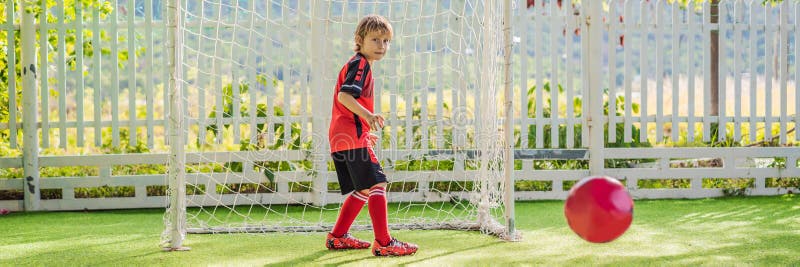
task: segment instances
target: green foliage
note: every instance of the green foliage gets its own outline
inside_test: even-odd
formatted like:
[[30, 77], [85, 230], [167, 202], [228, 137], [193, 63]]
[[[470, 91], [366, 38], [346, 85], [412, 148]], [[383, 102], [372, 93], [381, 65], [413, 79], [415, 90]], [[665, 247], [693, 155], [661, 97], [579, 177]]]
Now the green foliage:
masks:
[[[40, 190], [41, 199], [45, 200], [56, 199], [63, 199], [63, 190], [59, 188], [50, 189], [46, 188], [44, 188]], [[20, 196], [20, 200], [24, 198], [24, 196]], [[0, 199], [3, 199], [1, 195]]]
[[469, 181], [442, 181], [440, 182], [431, 182], [430, 186], [432, 190], [443, 192], [448, 192], [469, 191], [473, 191], [475, 186], [475, 182]]
[[770, 188], [785, 188], [790, 189], [794, 188], [796, 190], [800, 190], [800, 177], [784, 177], [782, 178], [767, 178], [765, 181], [765, 187]]
[[[9, 122], [11, 109], [15, 109], [18, 117], [21, 113], [22, 103], [21, 41], [21, 33], [19, 29], [14, 29], [14, 50], [10, 51], [7, 43], [8, 37], [8, 31], [0, 31], [0, 39], [3, 43], [0, 47], [0, 122]], [[50, 23], [57, 23], [62, 19], [64, 24], [69, 25], [79, 19], [83, 21], [91, 21], [95, 11], [99, 14], [101, 21], [115, 11], [111, 1], [91, 0], [40, 0], [38, 1], [28, 1], [29, 5], [25, 12], [32, 13], [37, 22], [43, 19]], [[100, 33], [100, 41], [105, 42], [111, 41], [111, 36], [104, 30], [95, 33], [89, 29], [82, 29], [80, 33], [84, 36], [82, 44], [76, 44], [78, 30], [68, 27], [64, 40], [64, 51], [67, 67], [72, 71], [76, 71], [77, 53], [76, 46], [81, 46], [83, 50], [83, 58], [90, 58], [95, 57], [95, 47], [92, 43], [92, 36]], [[36, 50], [44, 48], [50, 50], [52, 54], [60, 51], [58, 29], [51, 27], [48, 31], [47, 44], [38, 43], [40, 32], [36, 33]], [[0, 22], [7, 22], [7, 10], [12, 2], [16, 12], [21, 4], [22, 0], [1, 0], [0, 5]], [[10, 138], [17, 138], [10, 136], [10, 130], [0, 130], [0, 146], [7, 145]], [[64, 16], [60, 19], [56, 9], [58, 2], [62, 2], [64, 9]], [[118, 57], [122, 63], [127, 59], [127, 50], [120, 49]], [[11, 83], [16, 85], [15, 95], [9, 95], [8, 88]], [[15, 12], [14, 21], [17, 25], [21, 20], [21, 14]], [[14, 62], [7, 62], [8, 53], [14, 53]], [[55, 64], [56, 57], [49, 57], [47, 60], [48, 64]], [[15, 106], [9, 106], [11, 98], [15, 99]], [[110, 51], [106, 49], [100, 52], [109, 56]], [[13, 66], [14, 77], [8, 77], [12, 75], [9, 66]], [[41, 1], [45, 1], [46, 14], [43, 9]]]
[[8, 189], [10, 190], [0, 190], [0, 200], [23, 200], [24, 198], [24, 193], [20, 190]]
[[130, 144], [130, 133], [128, 128], [119, 128], [119, 145], [115, 146], [113, 143], [113, 138], [112, 129], [107, 128], [103, 130], [103, 140], [101, 148], [104, 154], [136, 153], [147, 153], [151, 151], [147, 146], [145, 140], [140, 140], [137, 135], [137, 141], [135, 145]]
[[[167, 185], [152, 185], [150, 186], [146, 186], [147, 196], [167, 196]], [[194, 195], [205, 194], [206, 190], [206, 186], [203, 184], [196, 185], [194, 184], [186, 184], [186, 195]]]
[[74, 188], [75, 198], [107, 198], [130, 197], [135, 197], [135, 186], [111, 186], [103, 185], [105, 186], [86, 188]]
[[[17, 149], [11, 149], [9, 141], [0, 141], [0, 158], [5, 157], [21, 157], [21, 151]], [[22, 168], [0, 168], [0, 179], [7, 178], [20, 178], [24, 177], [23, 170]], [[0, 199], [2, 199], [2, 195], [0, 192]], [[0, 133], [0, 138], [2, 138], [2, 133]]]
[[422, 157], [421, 159], [407, 160], [399, 160], [394, 162], [394, 169], [398, 171], [418, 171], [422, 170], [433, 171], [441, 170], [446, 171], [452, 171], [454, 168], [454, 160], [432, 160]]
[[[387, 188], [388, 193], [389, 192], [412, 192], [417, 189], [418, 183], [419, 182], [397, 182], [393, 183], [390, 183]], [[338, 182], [337, 185], [338, 187]]]
[[551, 181], [515, 181], [515, 191], [552, 191], [553, 189], [552, 184], [554, 183]]
[[656, 189], [687, 189], [691, 187], [691, 183], [690, 179], [641, 179], [637, 181], [637, 188]]
[[89, 166], [70, 166], [66, 167], [40, 167], [40, 177], [44, 178], [51, 177], [77, 177], [96, 176], [99, 174], [99, 170], [97, 167]]
[[570, 190], [577, 182], [578, 181], [572, 180], [567, 180], [562, 182], [562, 186], [563, 190]]
[[135, 164], [131, 165], [117, 165], [113, 167], [111, 175], [117, 176], [118, 175], [146, 175], [150, 174], [154, 175], [167, 173], [167, 166], [163, 164]]
[[749, 188], [755, 187], [755, 179], [749, 178], [713, 178], [709, 179], [703, 179], [703, 188], [721, 188], [725, 196], [745, 196]]
[[312, 182], [290, 182], [288, 183], [289, 187], [289, 192], [311, 192], [312, 186]]
[[262, 183], [258, 184], [254, 183], [235, 183], [233, 184], [217, 184], [216, 189], [216, 194], [242, 194], [265, 193], [270, 193], [277, 192], [277, 184], [273, 183]]

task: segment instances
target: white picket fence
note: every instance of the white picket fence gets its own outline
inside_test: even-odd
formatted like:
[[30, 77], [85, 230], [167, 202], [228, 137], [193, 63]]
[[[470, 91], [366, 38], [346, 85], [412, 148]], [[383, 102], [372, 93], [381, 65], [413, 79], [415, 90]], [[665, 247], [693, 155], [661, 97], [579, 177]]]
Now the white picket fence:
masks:
[[[768, 178], [799, 177], [800, 136], [794, 130], [800, 123], [800, 93], [797, 88], [800, 23], [800, 4], [790, 0], [771, 8], [756, 1], [721, 1], [718, 23], [711, 23], [710, 4], [688, 9], [663, 1], [612, 1], [607, 12], [537, 2], [538, 6], [525, 8], [525, 1], [516, 1], [513, 18], [514, 44], [512, 66], [519, 143], [516, 154], [523, 167], [514, 172], [516, 181], [539, 181], [552, 183], [552, 191], [517, 191], [518, 200], [565, 198], [564, 183], [598, 173], [624, 179], [632, 194], [641, 198], [689, 198], [721, 196], [721, 188], [703, 188], [703, 178], [754, 178], [751, 195], [781, 194], [791, 189], [765, 186]], [[25, 21], [14, 1], [7, 2], [5, 22], [0, 27], [7, 35], [7, 51], [15, 51], [15, 36], [36, 30], [53, 32], [22, 41], [22, 52], [36, 53], [36, 78], [20, 84], [8, 82], [8, 95], [29, 95], [19, 111], [17, 98], [10, 98], [9, 121], [0, 121], [0, 130], [9, 130], [11, 149], [21, 149], [23, 156], [0, 158], [0, 168], [7, 170], [23, 169], [39, 189], [59, 189], [63, 199], [0, 200], [0, 207], [19, 211], [36, 204], [43, 210], [59, 210], [162, 207], [167, 203], [163, 196], [147, 196], [148, 187], [166, 185], [164, 174], [142, 175], [115, 174], [114, 167], [141, 164], [165, 164], [167, 156], [162, 149], [166, 140], [168, 100], [165, 83], [169, 74], [165, 46], [164, 1], [118, 1], [111, 4], [115, 10], [102, 19], [97, 9], [86, 20], [66, 22], [63, 3], [45, 10], [57, 19], [54, 23]], [[189, 123], [199, 128], [239, 121], [286, 126], [300, 122], [303, 141], [328, 129], [310, 130], [313, 119], [328, 115], [323, 111], [289, 113], [292, 103], [314, 107], [319, 100], [305, 78], [316, 72], [302, 61], [296, 65], [277, 67], [268, 71], [281, 74], [281, 81], [288, 86], [281, 102], [285, 115], [264, 118], [236, 113], [234, 118], [205, 118], [209, 110], [199, 111], [201, 119]], [[442, 69], [428, 65], [415, 66], [407, 59], [402, 67], [389, 64], [385, 73], [392, 73], [392, 67], [421, 68], [406, 88], [396, 88], [401, 77], [388, 78], [384, 86], [393, 94], [382, 96], [390, 105], [375, 108], [400, 115], [401, 104], [428, 103], [428, 89], [443, 100]], [[307, 150], [281, 148], [266, 155], [247, 152], [188, 153], [187, 164], [204, 163], [212, 158], [224, 162], [264, 157], [268, 160], [307, 161]], [[381, 158], [394, 161], [412, 154], [431, 154], [445, 135], [438, 124], [431, 144], [424, 142], [415, 150], [409, 130], [405, 139], [389, 134], [390, 145], [380, 148]], [[297, 6], [282, 6], [281, 16], [297, 13], [298, 23], [265, 32], [285, 41], [290, 33], [308, 37], [306, 22], [314, 20], [310, 5], [301, 0]], [[441, 106], [421, 109], [421, 116], [434, 122], [413, 120], [411, 116], [387, 118], [389, 125], [407, 129], [418, 126], [426, 130], [452, 116]], [[134, 188], [134, 197], [106, 198], [75, 198], [75, 188], [130, 186]], [[275, 172], [279, 192], [294, 195], [288, 199], [314, 200], [313, 192], [289, 192], [287, 181], [312, 181], [307, 171]], [[710, 37], [719, 30], [719, 108], [712, 111]], [[38, 178], [39, 167], [89, 166], [98, 170], [96, 176]], [[717, 138], [750, 144], [774, 140], [780, 147], [708, 147], [695, 143], [712, 141], [711, 124], [723, 125]], [[690, 179], [690, 189], [641, 189], [637, 181], [650, 179]], [[590, 168], [573, 170], [533, 169], [537, 161], [573, 159], [589, 162]], [[96, 152], [108, 137], [108, 147], [119, 147], [126, 140], [132, 147], [141, 141], [155, 152], [136, 154], [104, 154]], [[437, 171], [392, 172], [400, 180], [413, 176], [425, 191], [425, 182], [453, 179]], [[27, 181], [21, 178], [0, 179], [0, 192], [22, 192]], [[87, 155], [44, 155], [39, 149], [67, 149], [83, 148]], [[588, 123], [623, 130], [595, 136], [586, 135]], [[645, 159], [654, 163], [606, 168], [607, 161]], [[703, 161], [714, 158], [722, 163], [711, 167], [683, 167], [675, 162]], [[431, 48], [422, 64], [449, 61], [449, 57]], [[62, 38], [76, 28], [76, 43], [89, 42], [93, 45], [68, 48]], [[296, 53], [297, 46], [266, 44], [276, 55]], [[397, 26], [396, 32], [413, 34], [415, 23], [436, 23], [434, 18]], [[668, 140], [673, 147], [625, 147], [649, 140], [658, 143]], [[362, 13], [376, 11], [378, 3], [372, 3], [345, 18], [355, 21]], [[95, 44], [105, 50], [100, 56], [81, 56]], [[38, 148], [21, 146], [22, 137], [38, 139]], [[325, 51], [333, 60], [328, 65], [342, 64], [339, 52]], [[400, 43], [394, 53], [412, 52], [413, 47]], [[325, 166], [315, 165], [315, 171], [334, 178]], [[549, 83], [562, 85], [563, 90], [541, 90]], [[271, 92], [265, 97], [268, 111], [275, 106]], [[55, 36], [58, 43], [31, 49]], [[345, 37], [351, 33], [348, 27], [327, 30], [340, 31]], [[603, 115], [603, 98], [613, 112]], [[455, 172], [467, 175], [462, 164], [457, 164]], [[328, 200], [339, 201], [338, 193], [328, 193]], [[430, 37], [434, 47], [446, 41]], [[15, 62], [15, 53], [8, 53], [6, 62]], [[220, 87], [221, 80], [202, 81]], [[116, 38], [103, 40], [100, 31]], [[588, 122], [586, 114], [602, 119]], [[8, 68], [9, 77], [15, 77], [15, 68]], [[597, 93], [606, 87], [609, 98]], [[24, 113], [39, 115], [24, 120]], [[127, 59], [117, 56], [126, 50]], [[603, 14], [592, 18], [588, 12]], [[758, 162], [785, 162], [769, 165]], [[54, 58], [42, 65], [43, 58]]]

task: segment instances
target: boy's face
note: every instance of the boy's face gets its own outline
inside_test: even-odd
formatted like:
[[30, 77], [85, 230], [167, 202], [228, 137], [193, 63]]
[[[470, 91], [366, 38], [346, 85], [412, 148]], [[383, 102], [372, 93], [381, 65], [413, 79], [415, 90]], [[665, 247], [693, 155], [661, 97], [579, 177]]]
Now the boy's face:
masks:
[[391, 38], [391, 36], [387, 33], [382, 33], [377, 31], [373, 31], [366, 34], [363, 40], [358, 40], [362, 38], [357, 38], [356, 42], [360, 45], [360, 53], [364, 55], [370, 63], [371, 62], [382, 59], [388, 50]]

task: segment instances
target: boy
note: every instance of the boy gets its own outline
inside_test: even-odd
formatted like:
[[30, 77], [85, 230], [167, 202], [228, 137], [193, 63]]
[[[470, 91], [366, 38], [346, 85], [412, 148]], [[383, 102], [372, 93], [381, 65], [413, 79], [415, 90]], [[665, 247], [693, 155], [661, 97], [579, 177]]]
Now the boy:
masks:
[[355, 32], [355, 54], [340, 71], [335, 89], [331, 122], [329, 130], [329, 139], [333, 158], [342, 194], [350, 194], [345, 200], [341, 208], [339, 216], [333, 229], [327, 236], [326, 245], [327, 249], [365, 249], [370, 247], [369, 242], [355, 238], [348, 233], [350, 227], [365, 203], [367, 203], [376, 241], [372, 244], [372, 253], [376, 256], [394, 256], [411, 255], [417, 251], [416, 245], [399, 241], [391, 237], [388, 230], [387, 215], [387, 201], [385, 194], [387, 180], [372, 148], [378, 138], [369, 132], [383, 127], [384, 117], [373, 112], [373, 83], [371, 65], [382, 58], [388, 50], [393, 33], [391, 26], [386, 18], [376, 15], [370, 15], [361, 19]]

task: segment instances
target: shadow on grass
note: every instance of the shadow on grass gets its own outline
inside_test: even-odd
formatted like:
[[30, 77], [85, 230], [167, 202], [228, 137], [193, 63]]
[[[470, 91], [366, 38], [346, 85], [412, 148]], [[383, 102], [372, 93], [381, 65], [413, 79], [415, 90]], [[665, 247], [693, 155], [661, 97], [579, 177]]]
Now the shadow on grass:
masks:
[[[331, 253], [340, 253], [345, 251], [336, 252], [336, 251], [321, 250], [314, 253], [297, 258], [295, 258], [281, 262], [271, 263], [267, 266], [295, 266], [303, 264], [307, 264], [311, 262], [315, 262], [321, 258]], [[338, 265], [340, 264], [335, 264]]]
[[413, 261], [407, 262], [401, 265], [402, 266], [410, 265], [416, 263], [420, 263], [425, 261], [452, 255], [459, 253], [477, 249], [481, 249], [490, 247], [495, 246], [502, 242], [496, 242], [494, 243], [488, 243], [483, 245], [463, 248], [459, 250], [454, 250], [443, 253], [441, 253], [424, 258], [415, 258]]
[[352, 264], [365, 265], [379, 264], [378, 265], [386, 264], [397, 265], [411, 265], [421, 263], [439, 258], [456, 255], [460, 253], [476, 250], [483, 250], [506, 242], [497, 241], [495, 242], [457, 248], [436, 254], [427, 254], [424, 245], [416, 255], [397, 257], [377, 257], [372, 255], [370, 249], [362, 250], [332, 251], [326, 250], [320, 250], [313, 253], [268, 264], [271, 266], [289, 266], [302, 265], [311, 263], [316, 265], [337, 266]]
[[[110, 237], [105, 235], [91, 236], [52, 239], [42, 242], [36, 242], [28, 243], [24, 250], [24, 253], [6, 258], [12, 262], [19, 261], [23, 262], [33, 259], [48, 259], [43, 262], [48, 262], [55, 263], [72, 259], [69, 257], [80, 257], [85, 254], [84, 260], [93, 260], [100, 259], [98, 262], [92, 262], [92, 265], [104, 265], [108, 264], [112, 265], [124, 262], [132, 256], [128, 254], [105, 253], [110, 250], [112, 251], [116, 248], [126, 248], [133, 244], [145, 242], [151, 238], [148, 236], [138, 236], [133, 238], [117, 237]], [[149, 252], [142, 255], [155, 254]], [[63, 255], [70, 255], [68, 258]], [[32, 265], [37, 265], [41, 263], [36, 263]]]
[[119, 263], [126, 262], [127, 259], [134, 258], [141, 258], [154, 256], [159, 254], [168, 253], [180, 253], [178, 252], [166, 252], [160, 249], [156, 250], [148, 250], [142, 253], [134, 254], [127, 254], [127, 255], [110, 258], [106, 258], [106, 260], [97, 262], [98, 263], [92, 263], [92, 265], [101, 266], [109, 266], [118, 265]]

